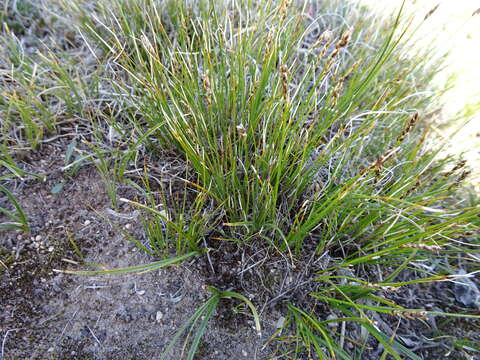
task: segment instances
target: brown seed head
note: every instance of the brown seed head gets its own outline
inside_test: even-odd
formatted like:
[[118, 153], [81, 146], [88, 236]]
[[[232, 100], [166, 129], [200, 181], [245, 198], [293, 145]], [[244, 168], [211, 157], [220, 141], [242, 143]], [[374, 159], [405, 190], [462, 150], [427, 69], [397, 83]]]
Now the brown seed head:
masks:
[[364, 285], [366, 286], [366, 287], [371, 289], [383, 291], [390, 292], [394, 292], [399, 290], [400, 289], [399, 287], [391, 286], [386, 286], [379, 284], [368, 283]]
[[267, 35], [267, 41], [265, 45], [265, 50], [263, 58], [263, 62], [266, 63], [267, 60], [269, 55], [271, 52], [273, 46], [274, 32], [274, 28], [270, 28]]
[[436, 252], [440, 251], [442, 248], [441, 246], [435, 245], [431, 245], [420, 243], [418, 244], [405, 244], [398, 247], [402, 248], [419, 249], [435, 252]]
[[208, 75], [208, 71], [207, 73], [202, 74], [202, 79], [204, 88], [208, 93], [211, 89], [210, 88], [210, 83]]
[[438, 4], [433, 8], [425, 15], [424, 20], [425, 21], [427, 19], [439, 8], [440, 4]]
[[237, 133], [241, 138], [245, 139], [247, 137], [247, 133], [246, 128], [242, 125], [244, 124], [240, 124], [236, 126], [237, 132]]
[[444, 177], [448, 177], [452, 175], [455, 172], [462, 168], [466, 165], [466, 160], [461, 160], [449, 171], [443, 174]]
[[392, 315], [408, 319], [421, 319], [426, 320], [427, 318], [427, 312], [423, 311], [419, 312], [409, 311], [392, 311]]
[[418, 112], [416, 112], [410, 119], [405, 128], [402, 132], [397, 139], [398, 142], [402, 142], [405, 138], [407, 134], [411, 131], [418, 120], [419, 116]]
[[471, 171], [469, 170], [465, 170], [465, 172], [464, 170], [458, 178], [457, 177], [457, 182], [459, 183], [466, 179], [471, 173]]
[[283, 63], [280, 67], [280, 77], [281, 83], [283, 90], [284, 95], [286, 96], [288, 92], [288, 67], [284, 64]]
[[282, 22], [286, 17], [288, 12], [288, 8], [289, 8], [292, 2], [292, 0], [283, 0], [279, 8], [279, 16]]
[[210, 81], [208, 76], [208, 72], [205, 73], [201, 75], [204, 89], [205, 89], [206, 95], [206, 99], [208, 104], [210, 105], [211, 103], [211, 96], [212, 92], [210, 84]]
[[346, 30], [343, 34], [339, 41], [338, 41], [336, 45], [336, 49], [339, 49], [344, 47], [347, 46], [348, 43], [350, 39], [352, 33], [351, 30]]
[[326, 30], [320, 35], [319, 40], [322, 41], [330, 42], [333, 38], [333, 32], [329, 30]]

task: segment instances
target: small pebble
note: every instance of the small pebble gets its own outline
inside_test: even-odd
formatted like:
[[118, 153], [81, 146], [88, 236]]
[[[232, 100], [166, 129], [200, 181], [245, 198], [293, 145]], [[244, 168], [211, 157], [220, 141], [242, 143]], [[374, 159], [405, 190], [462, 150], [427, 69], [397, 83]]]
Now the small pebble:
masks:
[[140, 290], [136, 292], [138, 295], [144, 295], [146, 291], [144, 290]]
[[90, 220], [86, 220], [84, 223], [85, 226], [87, 226], [91, 224], [91, 221]]
[[155, 318], [157, 323], [158, 323], [162, 320], [163, 316], [163, 313], [159, 311], [156, 312], [156, 316]]
[[245, 357], [249, 356], [248, 355], [247, 351], [243, 350], [242, 351], [242, 355]]
[[33, 290], [33, 294], [35, 297], [39, 297], [44, 295], [45, 291], [43, 289], [37, 288]]
[[281, 316], [277, 321], [275, 326], [277, 330], [278, 329], [279, 329], [283, 327], [286, 319], [284, 318], [286, 317]]
[[39, 235], [38, 234], [35, 238], [35, 241], [39, 242], [40, 240], [41, 242], [42, 237]]
[[[326, 324], [328, 325], [326, 326], [329, 326], [331, 328], [336, 328], [338, 327], [338, 323], [336, 322], [330, 322]], [[331, 320], [339, 318], [334, 314], [330, 314], [327, 318], [327, 320]]]
[[49, 252], [53, 252], [54, 251], [54, 247], [52, 246], [51, 245], [48, 249]]
[[51, 347], [46, 351], [48, 352], [52, 352], [55, 350], [53, 349], [55, 348]]
[[128, 223], [128, 224], [125, 225], [125, 229], [129, 230], [130, 228], [131, 230], [132, 225]]

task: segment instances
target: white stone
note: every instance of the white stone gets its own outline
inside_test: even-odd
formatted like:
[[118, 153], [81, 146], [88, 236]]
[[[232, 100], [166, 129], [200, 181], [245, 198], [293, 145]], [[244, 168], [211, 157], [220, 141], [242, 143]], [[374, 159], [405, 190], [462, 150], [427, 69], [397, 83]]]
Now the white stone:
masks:
[[[327, 327], [328, 326], [331, 328], [337, 328], [338, 326], [338, 322], [331, 322], [327, 323]], [[333, 313], [331, 314], [327, 317], [327, 320], [333, 320], [339, 318], [334, 314]]]
[[275, 326], [277, 330], [278, 329], [279, 329], [283, 327], [286, 319], [284, 318], [286, 317], [281, 316], [277, 321]]

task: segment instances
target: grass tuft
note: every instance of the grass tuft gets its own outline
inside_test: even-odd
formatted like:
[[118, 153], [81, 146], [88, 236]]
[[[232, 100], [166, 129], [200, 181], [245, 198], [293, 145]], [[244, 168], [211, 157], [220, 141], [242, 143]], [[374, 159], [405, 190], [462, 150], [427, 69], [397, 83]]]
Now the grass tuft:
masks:
[[[28, 53], [16, 34], [5, 25], [2, 46], [0, 80], [6, 89], [0, 94], [1, 142], [39, 149], [47, 134], [61, 133], [61, 124], [71, 116], [73, 124], [89, 124], [91, 153], [72, 159], [78, 140], [68, 146], [64, 170], [75, 172], [79, 163], [90, 158], [100, 172], [115, 210], [122, 201], [140, 210], [148, 242], [132, 241], [151, 255], [165, 258], [161, 261], [125, 269], [70, 272], [85, 275], [110, 274], [153, 270], [220, 247], [221, 240], [233, 240], [240, 248], [254, 245], [272, 249], [279, 257], [287, 255], [295, 268], [307, 258], [325, 258], [325, 267], [307, 270], [313, 287], [299, 287], [307, 302], [287, 296], [282, 306], [287, 319], [272, 338], [291, 345], [296, 357], [359, 359], [377, 343], [383, 348], [382, 359], [419, 358], [382, 319], [416, 322], [443, 316], [476, 318], [469, 311], [457, 314], [397, 304], [394, 294], [402, 289], [471, 277], [479, 271], [477, 252], [480, 211], [477, 199], [469, 204], [457, 195], [471, 172], [463, 159], [441, 158], [443, 144], [432, 144], [428, 119], [438, 94], [429, 85], [441, 61], [425, 50], [410, 58], [406, 55], [412, 31], [403, 19], [401, 10], [388, 20], [372, 17], [368, 9], [352, 3], [330, 0], [316, 4], [283, 0], [246, 1], [102, 0], [94, 2], [61, 0], [97, 67], [86, 75], [78, 69], [79, 60], [58, 49], [44, 49], [36, 56]], [[213, 296], [195, 311], [164, 351], [164, 359], [187, 331], [182, 354], [192, 360], [222, 298], [234, 297], [249, 306], [258, 332], [261, 324], [253, 303], [238, 292], [208, 287]], [[150, 163], [167, 151], [182, 162], [182, 175], [159, 177]], [[28, 228], [26, 217], [10, 191], [0, 187], [17, 212], [0, 209], [19, 228]], [[139, 198], [119, 197], [118, 184], [123, 182], [139, 191]], [[16, 175], [23, 173], [9, 161], [7, 167]], [[468, 348], [469, 343], [457, 342], [457, 347]], [[174, 188], [172, 178], [183, 185]], [[469, 270], [459, 276], [460, 266]]]

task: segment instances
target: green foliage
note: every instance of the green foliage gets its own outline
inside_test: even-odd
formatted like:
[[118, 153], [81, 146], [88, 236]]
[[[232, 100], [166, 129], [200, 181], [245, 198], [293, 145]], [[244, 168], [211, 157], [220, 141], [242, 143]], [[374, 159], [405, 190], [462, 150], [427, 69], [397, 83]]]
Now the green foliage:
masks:
[[[308, 30], [300, 15], [287, 15], [287, 3], [260, 3], [255, 14], [246, 7], [234, 11], [217, 3], [201, 1], [194, 8], [184, 5], [173, 7], [171, 1], [161, 4], [145, 1], [116, 1], [113, 9], [100, 7], [101, 20], [85, 20], [83, 27], [99, 45], [112, 54], [129, 78], [116, 86], [134, 89], [132, 101], [151, 129], [165, 147], [172, 147], [185, 157], [197, 173], [198, 183], [227, 213], [226, 223], [247, 230], [246, 236], [267, 232], [284, 245], [300, 250], [305, 239], [314, 231], [320, 236], [318, 252], [347, 235], [353, 240], [368, 237], [376, 246], [378, 236], [385, 237], [384, 243], [400, 229], [422, 229], [422, 224], [444, 219], [456, 211], [443, 210], [430, 212], [452, 189], [452, 177], [437, 177], [440, 168], [433, 161], [437, 152], [426, 151], [415, 127], [418, 118], [403, 109], [423, 106], [431, 97], [413, 92], [412, 69], [421, 65], [420, 59], [411, 61], [398, 55], [399, 42], [404, 33], [399, 31], [398, 17], [384, 39], [377, 33], [365, 35], [354, 25], [328, 41], [327, 33], [305, 51], [301, 52]], [[356, 45], [366, 38], [376, 47], [372, 51]], [[355, 53], [355, 62], [343, 54], [344, 47]], [[384, 220], [395, 219], [397, 213], [394, 230]], [[426, 71], [423, 80], [428, 80], [433, 72]]]
[[171, 193], [168, 201], [166, 190], [162, 188], [159, 194], [161, 203], [157, 204], [157, 200], [150, 186], [147, 173], [145, 170], [145, 186], [148, 206], [126, 199], [122, 200], [144, 211], [143, 223], [149, 240], [149, 244], [154, 253], [163, 256], [168, 256], [172, 248], [178, 256], [188, 251], [199, 250], [205, 238], [218, 224], [216, 210], [208, 210], [206, 203], [207, 199], [207, 194], [200, 189], [190, 194], [194, 196], [194, 200], [188, 199], [189, 190], [186, 183], [184, 187], [182, 198], [175, 197]]
[[[12, 207], [13, 206], [14, 210], [10, 210], [2, 204], [0, 207], [0, 213], [6, 216], [10, 221], [0, 223], [0, 229], [16, 229], [29, 232], [29, 224], [27, 216], [20, 204], [12, 192], [0, 182], [0, 195], [5, 196]], [[43, 179], [42, 176], [25, 171], [19, 168], [15, 163], [12, 157], [8, 154], [7, 150], [4, 146], [0, 146], [0, 170], [3, 170], [0, 174], [0, 181], [4, 181], [16, 177], [22, 179], [23, 176], [27, 177], [31, 177], [39, 179]]]
[[7, 28], [12, 30], [15, 34], [22, 35], [25, 33], [31, 21], [31, 19], [39, 16], [35, 3], [30, 0], [4, 0], [0, 6], [0, 30]]
[[11, 221], [5, 222], [0, 223], [0, 229], [16, 229], [28, 232], [29, 230], [28, 220], [26, 215], [22, 208], [13, 194], [7, 188], [0, 184], [0, 193], [3, 193], [14, 207], [17, 212], [10, 211], [3, 207], [0, 207], [0, 213], [6, 216], [11, 219]]
[[[297, 353], [304, 352], [323, 358], [359, 358], [368, 339], [375, 339], [386, 350], [381, 358], [419, 358], [394, 338], [381, 332], [372, 319], [372, 313], [411, 319], [450, 315], [400, 307], [377, 293], [424, 282], [454, 280], [449, 262], [463, 252], [475, 253], [464, 239], [473, 237], [478, 231], [480, 211], [476, 200], [466, 207], [454, 196], [469, 174], [464, 162], [440, 158], [441, 147], [427, 146], [429, 128], [424, 116], [435, 96], [427, 87], [436, 71], [427, 50], [410, 59], [404, 55], [409, 46], [399, 14], [388, 22], [372, 19], [366, 9], [353, 5], [339, 6], [339, 1], [323, 1], [319, 13], [334, 14], [323, 23], [308, 20], [306, 5], [300, 9], [287, 0], [255, 2], [118, 0], [66, 3], [76, 18], [100, 67], [108, 64], [109, 72], [85, 82], [71, 63], [63, 64], [55, 53], [48, 52], [34, 61], [25, 54], [20, 43], [9, 39], [5, 44], [16, 85], [1, 93], [0, 112], [6, 115], [1, 134], [11, 142], [15, 126], [32, 148], [38, 147], [45, 132], [56, 129], [55, 115], [41, 96], [48, 94], [63, 105], [65, 113], [85, 115], [97, 128], [96, 144], [91, 146], [96, 165], [102, 175], [112, 202], [117, 207], [117, 181], [126, 181], [126, 168], [141, 148], [153, 153], [170, 150], [189, 165], [182, 191], [153, 190], [147, 166], [140, 186], [144, 200], [121, 200], [141, 210], [149, 244], [134, 243], [150, 254], [167, 257], [174, 252], [177, 257], [151, 265], [115, 270], [93, 270], [82, 274], [104, 274], [155, 269], [199, 253], [217, 233], [242, 245], [254, 239], [294, 257], [306, 251], [337, 255], [314, 279], [324, 289], [309, 293], [310, 299], [345, 316], [328, 321], [323, 314], [289, 303], [287, 324], [294, 324]], [[188, 329], [184, 350], [190, 343], [187, 358], [192, 359], [222, 297], [235, 297], [248, 305], [259, 323], [252, 303], [238, 293], [212, 290], [213, 296], [199, 308], [175, 336], [165, 352], [165, 357]], [[358, 324], [366, 334], [351, 355], [342, 346], [343, 336], [327, 325], [333, 322]], [[109, 98], [119, 112], [85, 111], [84, 103], [107, 82]], [[102, 121], [118, 132], [122, 142], [116, 150], [102, 143]], [[419, 276], [411, 281], [394, 282], [401, 272], [415, 269]], [[85, 158], [70, 161], [75, 144], [68, 149], [65, 170]], [[425, 270], [418, 264], [439, 263]], [[479, 265], [471, 261], [472, 274]]]
[[0, 126], [0, 140], [4, 143], [15, 143], [21, 146], [29, 145], [33, 149], [37, 149], [46, 136], [56, 132], [59, 124], [68, 123], [72, 121], [71, 117], [78, 119], [83, 123], [92, 111], [86, 104], [97, 98], [100, 78], [95, 70], [87, 75], [81, 73], [85, 70], [80, 65], [80, 61], [59, 48], [48, 49], [39, 41], [35, 52], [11, 31], [7, 27], [0, 37], [0, 85], [2, 89], [0, 93], [0, 115], [2, 119]]
[[[468, 174], [463, 163], [452, 164], [450, 159], [438, 161], [438, 149], [427, 149], [424, 144], [426, 133], [420, 116], [410, 109], [423, 110], [433, 97], [418, 84], [428, 83], [435, 71], [425, 68], [426, 58], [408, 59], [401, 54], [405, 29], [401, 29], [399, 16], [387, 25], [378, 22], [368, 27], [363, 17], [348, 16], [350, 7], [345, 7], [343, 16], [349, 17], [349, 26], [340, 24], [333, 33], [319, 27], [316, 41], [307, 41], [313, 26], [302, 18], [302, 13], [285, 1], [242, 4], [233, 9], [225, 3], [202, 1], [196, 3], [117, 0], [112, 4], [99, 2], [94, 18], [80, 7], [75, 8], [85, 32], [127, 74], [114, 79], [114, 86], [131, 95], [130, 104], [143, 119], [132, 121], [132, 125], [145, 139], [154, 137], [163, 148], [172, 149], [189, 162], [195, 173], [195, 182], [202, 191], [188, 207], [184, 197], [177, 209], [162, 196], [161, 211], [151, 194], [146, 205], [130, 202], [148, 213], [145, 223], [151, 246], [165, 254], [173, 247], [178, 252], [196, 249], [209, 226], [202, 213], [207, 197], [222, 209], [225, 233], [233, 228], [231, 238], [240, 242], [257, 237], [272, 239], [276, 248], [301, 253], [306, 241], [315, 241], [317, 253], [350, 247], [343, 258], [319, 275], [317, 280], [328, 284], [324, 291], [310, 295], [345, 313], [344, 321], [357, 322], [394, 357], [415, 355], [373, 326], [365, 310], [415, 317], [421, 310], [397, 308], [372, 292], [372, 285], [377, 289], [409, 285], [391, 281], [410, 264], [464, 251], [450, 240], [474, 229], [474, 222], [479, 213], [478, 207], [461, 208], [446, 201]], [[313, 348], [321, 358], [351, 358], [338, 344], [337, 336], [318, 317], [292, 305], [288, 308], [297, 328], [296, 332], [307, 349]], [[218, 293], [199, 309], [174, 338], [172, 345], [187, 327], [192, 326], [203, 316], [188, 354], [192, 357], [219, 300]], [[382, 265], [386, 262], [398, 264], [398, 268], [375, 285], [362, 280], [359, 269]], [[413, 282], [436, 281], [438, 274], [426, 274]], [[350, 279], [339, 274], [352, 268]], [[342, 285], [344, 281], [355, 281], [359, 286]], [[374, 305], [363, 306], [364, 299]]]
[[[193, 360], [199, 345], [201, 339], [204, 334], [208, 324], [218, 306], [221, 299], [235, 298], [246, 304], [250, 309], [254, 317], [256, 330], [259, 335], [261, 334], [260, 320], [256, 310], [251, 301], [242, 295], [234, 292], [226, 291], [221, 291], [213, 287], [206, 287], [213, 295], [201, 306], [194, 313], [177, 332], [161, 356], [162, 360], [166, 358], [172, 350], [175, 345], [180, 339], [183, 334], [188, 331], [180, 354], [178, 358], [183, 358], [185, 350], [189, 347], [188, 353], [186, 359], [189, 360]], [[190, 335], [193, 338], [190, 340]], [[186, 345], [190, 342], [189, 346]]]
[[93, 270], [86, 271], [62, 270], [54, 269], [55, 272], [71, 274], [78, 275], [115, 275], [129, 273], [144, 273], [157, 270], [166, 267], [176, 264], [180, 263], [185, 260], [200, 253], [196, 252], [191, 252], [186, 254], [162, 260], [140, 265], [130, 267], [113, 269]]

